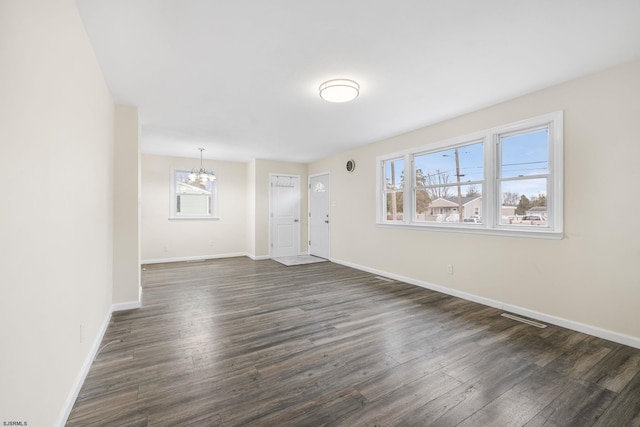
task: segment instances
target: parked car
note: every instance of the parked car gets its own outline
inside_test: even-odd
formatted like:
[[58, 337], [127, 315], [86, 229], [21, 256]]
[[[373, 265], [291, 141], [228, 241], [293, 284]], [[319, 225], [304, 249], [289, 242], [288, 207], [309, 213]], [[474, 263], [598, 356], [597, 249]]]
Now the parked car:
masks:
[[469, 218], [464, 218], [463, 221], [465, 223], [481, 223], [481, 220], [478, 218], [471, 217]]
[[525, 224], [538, 225], [542, 224], [544, 220], [541, 216], [537, 215], [526, 215], [522, 217], [521, 222]]

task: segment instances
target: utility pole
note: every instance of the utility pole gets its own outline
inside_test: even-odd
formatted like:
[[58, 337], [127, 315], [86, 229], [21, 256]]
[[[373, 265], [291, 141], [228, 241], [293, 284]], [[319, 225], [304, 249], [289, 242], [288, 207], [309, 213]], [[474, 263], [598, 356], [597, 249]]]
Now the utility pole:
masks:
[[462, 205], [462, 196], [461, 191], [460, 180], [461, 174], [460, 176], [459, 155], [458, 148], [454, 149], [455, 156], [456, 172], [457, 186], [458, 206], [459, 222], [463, 222], [462, 211], [463, 206]]

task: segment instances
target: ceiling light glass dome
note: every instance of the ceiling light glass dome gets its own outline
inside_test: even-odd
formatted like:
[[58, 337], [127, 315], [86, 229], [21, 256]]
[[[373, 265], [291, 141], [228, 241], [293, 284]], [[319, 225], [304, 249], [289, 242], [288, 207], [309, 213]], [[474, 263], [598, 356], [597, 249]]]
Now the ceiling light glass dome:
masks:
[[328, 102], [341, 103], [351, 101], [358, 97], [360, 87], [358, 83], [349, 79], [334, 79], [322, 83], [319, 88], [320, 97]]

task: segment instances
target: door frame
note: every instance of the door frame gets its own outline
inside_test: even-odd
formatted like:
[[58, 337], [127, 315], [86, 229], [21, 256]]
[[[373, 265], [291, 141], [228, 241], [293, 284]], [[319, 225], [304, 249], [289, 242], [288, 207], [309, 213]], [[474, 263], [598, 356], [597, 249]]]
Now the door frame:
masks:
[[[301, 177], [300, 175], [284, 173], [269, 173], [268, 196], [269, 201], [268, 218], [268, 235], [269, 257], [273, 259], [273, 243], [272, 228], [273, 224], [272, 187], [272, 181], [273, 177], [290, 177], [298, 179], [298, 190], [297, 197], [298, 213], [300, 216], [301, 200]], [[301, 237], [300, 219], [299, 217], [297, 224], [297, 231], [298, 237], [297, 241], [298, 255], [300, 255], [301, 249], [300, 241]]]
[[[308, 198], [308, 206], [307, 213], [308, 211], [307, 221], [308, 225], [307, 236], [308, 239], [307, 244], [307, 253], [311, 253], [310, 249], [310, 245], [308, 243], [311, 239], [311, 223], [310, 219], [311, 211], [311, 179], [315, 177], [326, 175], [331, 176], [331, 171], [324, 171], [314, 174], [308, 175]], [[329, 257], [326, 259], [331, 260], [331, 225], [332, 215], [330, 214], [329, 230], [328, 237], [328, 253]], [[331, 213], [331, 188], [330, 186], [329, 195], [329, 210]]]

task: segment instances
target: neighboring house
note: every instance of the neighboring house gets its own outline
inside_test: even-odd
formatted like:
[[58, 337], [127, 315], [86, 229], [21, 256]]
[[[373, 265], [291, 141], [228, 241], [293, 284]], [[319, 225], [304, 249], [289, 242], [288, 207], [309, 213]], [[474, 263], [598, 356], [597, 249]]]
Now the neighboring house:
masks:
[[[436, 221], [440, 222], [445, 221], [447, 217], [459, 214], [458, 210], [459, 206], [458, 201], [458, 196], [453, 197], [439, 198], [432, 201], [428, 206], [425, 212], [418, 215], [418, 220], [422, 219], [425, 221]], [[462, 207], [462, 218], [477, 217], [482, 217], [482, 197], [480, 196], [461, 197]]]
[[176, 202], [175, 210], [177, 216], [189, 216], [193, 215], [198, 216], [206, 216], [211, 214], [212, 193], [208, 189], [204, 188], [184, 182], [178, 181], [176, 184]]
[[516, 216], [515, 212], [517, 208], [516, 206], [510, 206], [504, 205], [502, 206], [501, 207], [501, 214], [503, 218], [508, 218]]
[[[442, 222], [447, 220], [448, 217], [457, 218], [458, 210], [458, 197], [449, 197], [436, 199], [429, 204], [426, 211], [417, 215], [417, 220]], [[482, 196], [470, 196], [468, 197], [462, 197], [462, 218], [482, 218]], [[503, 205], [501, 208], [501, 217], [505, 219], [517, 216], [515, 212], [518, 207]], [[547, 207], [535, 207], [527, 211], [526, 215], [540, 215], [546, 219], [547, 212]]]

